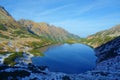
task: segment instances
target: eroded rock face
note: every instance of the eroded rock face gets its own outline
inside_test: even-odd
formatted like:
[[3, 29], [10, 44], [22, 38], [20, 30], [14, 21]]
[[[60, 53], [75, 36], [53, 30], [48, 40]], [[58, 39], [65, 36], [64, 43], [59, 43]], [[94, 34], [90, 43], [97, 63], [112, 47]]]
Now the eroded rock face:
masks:
[[70, 78], [65, 76], [67, 75], [63, 73], [61, 73], [49, 72], [46, 66], [36, 66], [31, 64], [29, 65], [22, 65], [18, 66], [18, 65], [13, 67], [7, 66], [4, 65], [0, 66], [0, 79], [3, 80], [64, 80], [62, 79], [67, 80], [63, 78]]
[[99, 63], [106, 60], [113, 58], [119, 55], [120, 53], [120, 37], [119, 37], [115, 39], [106, 43], [107, 44], [104, 44], [99, 47], [98, 46], [95, 50], [97, 58], [98, 56], [97, 63]]
[[103, 61], [97, 64], [96, 68], [95, 69], [95, 70], [106, 71], [111, 72], [120, 73], [120, 65], [119, 67], [120, 63], [120, 56], [116, 56], [116, 57]]

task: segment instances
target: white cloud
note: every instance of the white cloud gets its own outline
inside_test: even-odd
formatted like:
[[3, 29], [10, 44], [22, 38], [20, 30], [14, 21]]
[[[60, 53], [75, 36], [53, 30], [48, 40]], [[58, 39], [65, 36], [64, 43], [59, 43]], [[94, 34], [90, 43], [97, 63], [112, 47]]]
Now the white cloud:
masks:
[[72, 15], [79, 15], [92, 11], [98, 10], [104, 8], [108, 6], [112, 6], [113, 4], [113, 2], [114, 0], [109, 1], [111, 0], [94, 0], [96, 1], [91, 2], [93, 3], [87, 4], [74, 10], [74, 14]]
[[63, 9], [71, 6], [74, 4], [67, 4], [69, 5], [65, 5], [61, 6], [51, 9], [45, 11], [39, 14], [41, 16], [48, 15], [52, 13], [56, 14], [55, 13], [55, 12], [59, 12]]

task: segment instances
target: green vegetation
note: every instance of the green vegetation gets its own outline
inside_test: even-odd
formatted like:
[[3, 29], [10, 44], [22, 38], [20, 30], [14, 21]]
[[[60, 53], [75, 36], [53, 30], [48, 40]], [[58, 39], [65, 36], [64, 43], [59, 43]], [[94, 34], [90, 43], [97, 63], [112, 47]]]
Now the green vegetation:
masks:
[[7, 28], [5, 27], [1, 24], [0, 25], [0, 30], [7, 31]]
[[34, 48], [35, 49], [41, 48], [44, 44], [45, 43], [39, 42], [32, 42], [28, 45]]
[[88, 39], [90, 38], [82, 38], [78, 41], [81, 43], [86, 44], [90, 46], [95, 48], [96, 47], [106, 43], [106, 42], [110, 41], [116, 37], [104, 36], [104, 37], [103, 39], [100, 35], [99, 37], [95, 37]]
[[11, 37], [1, 34], [0, 33], [0, 37], [7, 39], [9, 39]]
[[64, 43], [73, 44], [79, 42], [76, 38], [76, 40], [74, 39], [70, 39], [68, 40]]
[[42, 47], [47, 46], [53, 43], [48, 41], [35, 42], [36, 41], [29, 43], [28, 47], [29, 46], [34, 48], [32, 49], [38, 49]]
[[44, 56], [43, 52], [42, 54], [38, 49], [34, 49], [29, 52], [35, 56]]
[[39, 36], [35, 34], [30, 33], [27, 35], [29, 35], [34, 38], [39, 39], [41, 39], [45, 37], [43, 36]]
[[4, 55], [9, 54], [9, 52], [0, 52], [0, 55]]
[[17, 37], [22, 35], [26, 36], [27, 35], [23, 33], [25, 33], [24, 30], [18, 29], [16, 29], [12, 31], [12, 35], [13, 37]]
[[16, 64], [15, 59], [20, 57], [24, 57], [23, 56], [22, 52], [10, 52], [12, 53], [9, 57], [4, 59], [4, 64], [8, 65], [13, 66]]
[[23, 31], [18, 29], [19, 30], [15, 30], [14, 33], [14, 34], [21, 35], [19, 34], [24, 34], [24, 32]]
[[110, 28], [110, 29], [98, 32], [95, 34], [89, 36], [86, 38], [82, 39], [81, 38], [79, 42], [92, 46], [95, 48], [101, 45], [106, 43], [107, 42], [112, 40], [115, 39], [115, 38], [120, 36], [120, 25], [116, 25], [115, 27]]
[[32, 53], [34, 56], [45, 56], [43, 55], [45, 54], [41, 53], [40, 48], [45, 47], [43, 46], [47, 46], [51, 44], [53, 44], [48, 42], [48, 43], [45, 41], [41, 41], [43, 42], [33, 42], [28, 45], [29, 46], [34, 48], [28, 52]]

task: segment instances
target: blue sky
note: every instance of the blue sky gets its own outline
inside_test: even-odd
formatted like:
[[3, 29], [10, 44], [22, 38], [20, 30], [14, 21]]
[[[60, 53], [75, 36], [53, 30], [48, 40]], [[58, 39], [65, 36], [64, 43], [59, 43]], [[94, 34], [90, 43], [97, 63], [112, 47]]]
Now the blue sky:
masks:
[[102, 30], [109, 29], [109, 28], [118, 24], [120, 24], [120, 0], [0, 0], [0, 5], [4, 7], [5, 7], [10, 14], [17, 20], [24, 18], [24, 19], [28, 19], [32, 20], [36, 22], [46, 22], [50, 24], [57, 25], [55, 26], [61, 27], [67, 30], [72, 33], [76, 34], [82, 37], [85, 37], [89, 35], [97, 32]]

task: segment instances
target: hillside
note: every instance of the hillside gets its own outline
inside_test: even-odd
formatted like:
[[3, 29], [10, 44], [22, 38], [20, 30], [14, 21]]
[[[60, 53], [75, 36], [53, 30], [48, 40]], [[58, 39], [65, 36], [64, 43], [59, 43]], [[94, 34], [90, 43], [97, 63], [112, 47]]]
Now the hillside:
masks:
[[20, 38], [25, 36], [29, 36], [29, 34], [25, 29], [25, 28], [18, 23], [5, 9], [5, 8], [0, 6], [0, 37], [1, 35], [0, 39], [4, 39], [5, 40], [19, 38], [20, 36]]
[[56, 41], [59, 42], [63, 42], [69, 39], [77, 39], [80, 38], [76, 35], [74, 35], [63, 29], [59, 27], [53, 26], [55, 25], [50, 25], [46, 23], [43, 22], [37, 23], [30, 20], [26, 20], [23, 19], [18, 21], [22, 26], [26, 27], [28, 31], [39, 36], [43, 36], [50, 40]]
[[106, 43], [107, 42], [119, 36], [120, 36], [120, 25], [116, 25], [118, 26], [115, 26], [110, 29], [98, 32], [95, 34], [91, 35], [86, 38], [80, 40], [80, 42], [82, 42], [83, 43], [91, 46], [94, 47], [94, 48]]
[[97, 62], [98, 63], [99, 63], [103, 61], [107, 60], [111, 58], [113, 58], [117, 56], [119, 56], [120, 52], [120, 37], [118, 37], [108, 42], [107, 43], [100, 46], [96, 48], [95, 47], [96, 56], [98, 57]]
[[6, 28], [8, 29], [9, 28], [17, 28], [21, 26], [13, 19], [13, 18], [5, 9], [4, 7], [0, 6], [0, 23], [1, 27], [2, 25]]
[[[25, 27], [18, 23], [3, 7], [0, 7], [0, 64], [3, 63], [9, 65], [14, 65], [16, 64], [15, 59], [16, 61], [17, 57], [22, 57], [23, 59], [24, 55], [23, 57], [23, 52], [30, 52], [25, 55], [28, 55], [28, 62], [30, 61], [30, 57], [34, 55], [34, 56], [38, 56], [42, 55], [40, 50], [36, 49], [53, 43], [51, 42], [53, 41], [46, 40], [46, 39], [42, 37], [42, 38], [27, 31]], [[27, 63], [27, 60], [26, 61]]]

